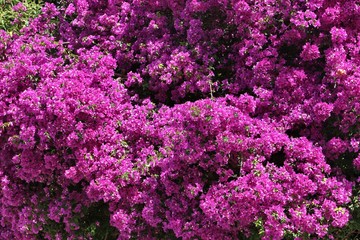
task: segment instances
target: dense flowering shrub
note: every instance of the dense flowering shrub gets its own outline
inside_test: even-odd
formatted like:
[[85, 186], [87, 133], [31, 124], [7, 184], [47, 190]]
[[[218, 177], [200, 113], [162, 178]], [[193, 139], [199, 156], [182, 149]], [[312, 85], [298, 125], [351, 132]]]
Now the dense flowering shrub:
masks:
[[[359, 45], [360, 8], [354, 0], [278, 1], [273, 0], [259, 1], [242, 0], [112, 1], [75, 0], [44, 4], [41, 14], [16, 33], [0, 30], [0, 239], [12, 239], [267, 239], [354, 238], [359, 235], [360, 110]], [[20, 4], [12, 9], [16, 12], [28, 10]]]

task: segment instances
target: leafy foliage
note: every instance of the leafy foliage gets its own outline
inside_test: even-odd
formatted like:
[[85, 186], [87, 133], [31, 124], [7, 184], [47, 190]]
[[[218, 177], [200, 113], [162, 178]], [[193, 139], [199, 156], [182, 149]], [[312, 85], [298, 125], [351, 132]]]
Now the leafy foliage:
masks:
[[36, 17], [40, 14], [43, 3], [42, 1], [34, 0], [18, 1], [20, 0], [0, 0], [0, 29], [4, 30], [10, 33], [18, 33], [23, 27], [27, 26], [32, 19]]

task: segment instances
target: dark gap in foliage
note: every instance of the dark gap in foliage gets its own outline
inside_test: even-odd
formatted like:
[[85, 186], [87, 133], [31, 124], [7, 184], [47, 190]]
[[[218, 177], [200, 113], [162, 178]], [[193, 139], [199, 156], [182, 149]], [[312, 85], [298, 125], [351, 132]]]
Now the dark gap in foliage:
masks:
[[38, 192], [41, 188], [41, 190], [45, 188], [46, 186], [46, 184], [45, 183], [37, 182], [31, 182], [27, 183], [27, 184], [29, 191], [34, 192]]
[[179, 178], [173, 179], [172, 178], [172, 182], [173, 182], [178, 185], [181, 185], [183, 182], [184, 181], [182, 177]]
[[42, 226], [42, 231], [40, 231], [36, 237], [36, 239], [41, 240], [47, 239], [44, 237], [48, 234], [54, 239], [56, 239], [56, 235], [61, 232], [66, 228], [64, 223], [61, 222], [59, 223], [52, 220], [48, 220], [46, 224]]
[[49, 48], [51, 49], [46, 49], [45, 52], [52, 57], [57, 57], [58, 55], [58, 49], [56, 48]]
[[218, 8], [213, 7], [209, 9], [204, 13], [199, 14], [201, 13], [194, 14], [195, 16], [193, 17], [198, 18], [200, 18], [202, 22], [202, 26], [204, 30], [210, 30], [214, 28], [215, 27], [219, 27], [226, 26], [223, 19], [226, 19], [226, 13], [219, 8]]
[[292, 128], [285, 131], [285, 132], [289, 137], [298, 138], [302, 136], [301, 131], [305, 129], [306, 127], [306, 125], [302, 123], [301, 124], [297, 124]]
[[65, 153], [69, 155], [73, 154], [73, 150], [70, 148], [66, 148], [65, 152], [67, 152]]
[[[198, 100], [202, 99], [207, 96], [204, 96], [204, 93], [202, 93], [198, 91], [199, 92], [191, 93], [187, 93], [185, 98], [181, 99], [178, 103], [176, 103], [173, 101], [168, 101], [166, 105], [169, 106], [173, 107], [176, 104], [180, 104], [188, 102], [194, 102]], [[210, 92], [209, 95], [210, 97]]]
[[326, 120], [322, 126], [322, 133], [326, 141], [328, 141], [335, 137], [339, 137], [343, 136], [343, 134], [340, 130], [338, 126], [336, 126], [336, 123], [340, 121], [339, 115], [331, 114], [331, 116]]
[[[85, 210], [84, 216], [78, 219], [80, 228], [79, 229], [79, 233], [86, 232], [90, 233], [94, 239], [99, 239], [116, 240], [119, 234], [117, 229], [110, 225], [110, 213], [108, 204], [102, 201], [95, 203]], [[97, 227], [97, 221], [100, 224]]]
[[219, 176], [214, 172], [207, 172], [203, 171], [203, 178], [205, 183], [206, 183], [203, 188], [203, 192], [206, 193], [210, 188], [214, 182], [218, 182], [219, 180]]
[[170, 34], [174, 34], [175, 36], [177, 34], [177, 30], [175, 28], [174, 24], [174, 20], [173, 11], [169, 8], [167, 8], [165, 9], [161, 11], [160, 10], [161, 14], [162, 15], [166, 16], [168, 21], [167, 20], [167, 25], [170, 31]]
[[274, 164], [278, 167], [280, 167], [284, 166], [284, 162], [286, 158], [286, 156], [284, 152], [284, 151], [283, 147], [281, 150], [276, 152], [271, 155], [268, 161], [269, 162]]
[[[181, 240], [181, 238], [177, 238], [175, 234], [172, 230], [165, 231], [161, 228], [157, 228], [159, 229], [151, 229], [151, 236], [153, 236], [156, 238], [154, 239], [163, 240]], [[138, 240], [140, 236], [134, 233], [130, 240]], [[148, 233], [149, 235], [149, 229], [145, 229], [148, 230], [144, 233], [145, 237]], [[190, 238], [193, 239], [198, 239], [196, 238]]]
[[83, 190], [84, 183], [85, 182], [81, 181], [77, 183], [72, 185], [68, 186], [69, 192], [75, 192], [73, 191], [81, 193], [82, 189]]
[[231, 169], [234, 173], [234, 175], [229, 178], [229, 181], [237, 179], [240, 174], [243, 158], [241, 154], [242, 153], [239, 153], [231, 152], [230, 155], [228, 162], [229, 169]]
[[302, 52], [301, 44], [296, 44], [298, 45], [293, 44], [287, 45], [289, 44], [283, 44], [279, 49], [279, 55], [285, 59], [287, 63], [286, 65], [291, 66], [292, 66], [297, 64], [297, 60], [300, 56], [301, 50]]
[[64, 134], [60, 131], [58, 131], [57, 133], [56, 131], [55, 138], [56, 140], [61, 139], [63, 135]]
[[332, 168], [332, 169], [339, 168], [346, 178], [347, 179], [350, 181], [356, 181], [357, 179], [360, 175], [360, 171], [355, 168], [353, 164], [353, 160], [359, 155], [357, 153], [353, 152], [346, 151], [346, 152], [340, 155], [339, 158], [333, 161], [330, 161], [329, 163]]

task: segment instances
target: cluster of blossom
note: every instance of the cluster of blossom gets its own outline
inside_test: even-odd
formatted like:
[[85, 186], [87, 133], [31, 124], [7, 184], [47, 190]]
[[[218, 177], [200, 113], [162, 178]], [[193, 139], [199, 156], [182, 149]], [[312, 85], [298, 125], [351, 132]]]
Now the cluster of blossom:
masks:
[[[311, 0], [307, 1], [197, 0], [75, 0], [61, 2], [56, 6], [47, 2], [41, 13], [17, 34], [0, 31], [0, 239], [232, 239], [254, 237], [265, 239], [295, 239], [332, 237], [331, 232], [346, 225], [358, 209], [360, 158], [360, 86], [360, 7], [355, 0]], [[20, 3], [13, 10], [26, 11]]]

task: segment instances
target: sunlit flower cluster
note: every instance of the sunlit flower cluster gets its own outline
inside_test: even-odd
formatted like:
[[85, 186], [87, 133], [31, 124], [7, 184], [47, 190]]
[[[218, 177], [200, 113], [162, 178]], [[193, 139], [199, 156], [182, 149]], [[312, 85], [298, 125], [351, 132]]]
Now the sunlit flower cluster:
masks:
[[[358, 199], [360, 162], [360, 64], [360, 7], [355, 0], [311, 0], [307, 1], [197, 0], [75, 0], [43, 5], [42, 13], [17, 34], [0, 30], [0, 239], [238, 239], [254, 237], [265, 239], [299, 239], [332, 237], [334, 231], [347, 225], [356, 206], [353, 199]], [[21, 4], [14, 7], [14, 11], [26, 11]]]

